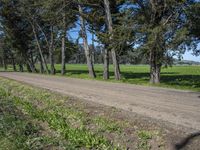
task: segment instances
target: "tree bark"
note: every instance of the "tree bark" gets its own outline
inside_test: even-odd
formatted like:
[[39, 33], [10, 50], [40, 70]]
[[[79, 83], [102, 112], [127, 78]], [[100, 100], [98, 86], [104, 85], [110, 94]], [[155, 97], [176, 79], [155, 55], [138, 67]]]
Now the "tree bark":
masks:
[[32, 66], [28, 63], [27, 62], [26, 67], [28, 72], [33, 73], [33, 71], [30, 66]]
[[78, 8], [79, 7], [80, 18], [81, 26], [81, 37], [82, 35], [84, 49], [87, 62], [88, 69], [89, 73], [89, 76], [92, 78], [96, 78], [96, 73], [95, 75], [94, 67], [92, 59], [91, 51], [90, 51], [88, 43], [86, 30], [84, 18], [82, 17], [83, 11], [81, 6], [79, 4]]
[[51, 74], [54, 75], [55, 75], [56, 72], [54, 64], [54, 53], [53, 55], [54, 51], [54, 29], [52, 25], [51, 28], [51, 41], [49, 51], [50, 60], [51, 70]]
[[13, 71], [17, 72], [15, 71], [17, 71], [16, 67], [15, 60], [13, 57], [12, 59]]
[[20, 63], [19, 66], [19, 70], [20, 72], [24, 72], [23, 66], [24, 65]]
[[44, 57], [42, 51], [39, 41], [38, 37], [37, 36], [36, 29], [35, 31], [35, 26], [31, 23], [32, 28], [35, 38], [38, 48], [41, 59], [42, 60], [43, 68], [45, 68], [46, 73], [49, 74], [48, 66]]
[[44, 72], [44, 68], [43, 65], [44, 67], [43, 62], [40, 57], [40, 73], [43, 74]]
[[[95, 38], [94, 37], [94, 33], [92, 33], [92, 49], [91, 53], [92, 57], [91, 55], [92, 59], [91, 57], [92, 60], [92, 63], [95, 64], [95, 46], [94, 42]], [[92, 26], [92, 30], [95, 30], [93, 28]]]
[[157, 61], [157, 55], [155, 50], [151, 50], [150, 55], [150, 83], [153, 84], [159, 84], [160, 82], [160, 76], [161, 68], [162, 64], [158, 62]]
[[27, 67], [28, 72], [36, 73], [37, 71], [37, 69], [36, 69], [34, 64], [28, 59], [26, 59]]
[[0, 56], [1, 63], [0, 61], [0, 67], [3, 67], [3, 60]]
[[110, 76], [109, 73], [109, 52], [107, 48], [105, 46], [104, 57], [104, 69], [103, 78], [104, 80], [108, 80]]
[[54, 29], [52, 24], [50, 28], [51, 31], [50, 36], [50, 42], [49, 42], [47, 37], [41, 26], [36, 22], [36, 26], [37, 25], [39, 29], [42, 33], [46, 42], [47, 46], [49, 50], [49, 58], [51, 70], [51, 74], [54, 75], [55, 75], [56, 72], [54, 64], [54, 57], [53, 53], [54, 49]]
[[5, 59], [4, 57], [2, 61], [5, 72], [7, 69], [7, 64]]
[[[62, 46], [61, 51], [62, 59], [62, 63], [61, 74], [64, 75], [66, 74], [66, 15], [64, 10], [63, 15], [63, 29], [62, 33], [63, 31], [62, 36]], [[65, 1], [64, 4], [65, 6]]]
[[[106, 15], [106, 17], [108, 29], [110, 35], [110, 39], [112, 42], [113, 38], [113, 24], [111, 14], [110, 8], [110, 4], [109, 0], [104, 0], [104, 4]], [[121, 77], [120, 72], [119, 65], [116, 52], [114, 48], [112, 48], [111, 51], [113, 63], [114, 68], [115, 78], [116, 80], [120, 80]]]

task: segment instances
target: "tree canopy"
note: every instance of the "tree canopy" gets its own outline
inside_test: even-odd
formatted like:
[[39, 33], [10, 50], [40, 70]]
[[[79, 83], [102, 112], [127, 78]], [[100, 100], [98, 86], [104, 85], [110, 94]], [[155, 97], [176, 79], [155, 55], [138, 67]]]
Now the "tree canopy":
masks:
[[[104, 68], [103, 79], [109, 79], [109, 65], [111, 62], [114, 66], [115, 79], [120, 81], [120, 63], [148, 63], [150, 66], [150, 82], [155, 84], [160, 82], [160, 73], [163, 66], [167, 66], [172, 64], [174, 55], [179, 57], [190, 49], [194, 55], [200, 55], [199, 47], [200, 37], [200, 2], [193, 0], [170, 0], [166, 1], [162, 0], [101, 0], [43, 0], [0, 0], [0, 52], [1, 64], [3, 64], [5, 69], [7, 64], [12, 64], [16, 72], [16, 65], [19, 65], [20, 71], [24, 70], [25, 65], [28, 71], [33, 72], [49, 73], [56, 74], [55, 63], [62, 63], [61, 75], [67, 73], [66, 63], [86, 63], [90, 77], [95, 78], [95, 74], [94, 63], [104, 63]], [[77, 39], [72, 39], [69, 33], [72, 29], [79, 30], [76, 34]], [[93, 36], [90, 38], [89, 34]]]

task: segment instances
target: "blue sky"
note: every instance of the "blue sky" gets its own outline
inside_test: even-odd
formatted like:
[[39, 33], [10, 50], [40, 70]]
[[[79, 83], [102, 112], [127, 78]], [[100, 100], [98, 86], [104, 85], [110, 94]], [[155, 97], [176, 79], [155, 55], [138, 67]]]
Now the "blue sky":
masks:
[[183, 59], [186, 60], [191, 60], [200, 62], [200, 56], [197, 56], [197, 57], [191, 54], [192, 53], [187, 51], [183, 56]]

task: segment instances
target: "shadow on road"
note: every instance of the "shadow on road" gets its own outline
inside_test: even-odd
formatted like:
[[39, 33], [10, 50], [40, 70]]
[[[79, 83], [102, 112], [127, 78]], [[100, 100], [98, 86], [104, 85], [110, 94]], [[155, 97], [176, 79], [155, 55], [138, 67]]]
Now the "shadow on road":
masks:
[[192, 141], [198, 138], [199, 138], [200, 141], [200, 130], [199, 132], [193, 133], [186, 137], [181, 141], [179, 143], [175, 144], [175, 150], [181, 150], [187, 147], [185, 146], [189, 146], [187, 145], [191, 144]]

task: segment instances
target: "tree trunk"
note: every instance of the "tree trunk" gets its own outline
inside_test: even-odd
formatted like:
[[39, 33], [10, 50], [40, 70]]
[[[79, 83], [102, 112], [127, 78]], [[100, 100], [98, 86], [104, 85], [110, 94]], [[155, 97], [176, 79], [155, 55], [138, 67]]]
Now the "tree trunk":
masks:
[[44, 72], [44, 67], [42, 66], [44, 66], [42, 61], [40, 57], [40, 73], [43, 74]]
[[54, 44], [53, 46], [54, 42], [54, 30], [53, 25], [51, 25], [50, 29], [51, 27], [50, 41], [51, 42], [49, 42], [45, 33], [40, 25], [36, 22], [36, 26], [37, 25], [39, 29], [42, 33], [46, 42], [47, 46], [49, 50], [49, 58], [51, 70], [51, 74], [54, 75], [56, 72], [54, 64], [54, 57], [53, 53], [54, 49]]
[[103, 78], [104, 80], [108, 80], [110, 76], [109, 75], [109, 52], [107, 48], [105, 46], [104, 59], [104, 69]]
[[83, 40], [83, 44], [85, 52], [85, 56], [86, 56], [87, 63], [89, 74], [90, 77], [95, 78], [96, 78], [96, 75], [94, 70], [94, 66], [92, 60], [92, 58], [88, 43], [86, 30], [84, 18], [82, 17], [83, 11], [80, 5], [79, 6], [80, 19], [81, 25], [81, 35]]
[[33, 71], [32, 72], [36, 73], [37, 71], [36, 67], [35, 66], [36, 61], [35, 63], [34, 59], [33, 52], [31, 50], [30, 55], [30, 61], [28, 58], [28, 60]]
[[53, 76], [56, 72], [54, 64], [54, 53], [53, 55], [54, 49], [54, 32], [53, 34], [54, 30], [52, 25], [51, 27], [51, 41], [49, 51], [50, 61], [51, 69], [51, 73]]
[[37, 69], [36, 69], [34, 64], [28, 59], [26, 60], [27, 64], [27, 68], [28, 72], [36, 73], [37, 71]]
[[19, 70], [20, 72], [24, 72], [23, 66], [24, 65], [20, 63], [19, 66]]
[[33, 73], [32, 69], [30, 68], [30, 64], [26, 64], [27, 70], [27, 71], [31, 73], [32, 72]]
[[45, 68], [46, 73], [49, 74], [48, 66], [44, 57], [42, 51], [39, 41], [38, 37], [37, 36], [36, 29], [35, 31], [35, 26], [31, 23], [32, 28], [35, 38], [38, 48], [41, 59], [42, 60], [43, 68]]
[[[95, 64], [95, 46], [94, 42], [95, 38], [94, 37], [94, 33], [92, 33], [92, 49], [91, 56], [92, 54], [91, 58], [92, 56], [91, 60], [92, 58], [92, 63]], [[95, 30], [93, 28], [92, 26], [92, 30]]]
[[114, 69], [115, 77], [116, 80], [120, 80], [121, 78], [120, 69], [117, 57], [116, 51], [113, 49], [111, 51], [112, 56], [113, 64]]
[[158, 62], [157, 61], [156, 57], [157, 58], [156, 54], [157, 55], [155, 51], [153, 50], [151, 50], [150, 55], [150, 83], [153, 84], [159, 84], [160, 82], [160, 77], [161, 67], [163, 65]]
[[1, 63], [0, 61], [0, 67], [3, 67], [3, 60], [0, 56]]
[[[62, 36], [62, 46], [61, 51], [62, 59], [62, 63], [61, 74], [64, 75], [65, 75], [66, 71], [66, 15], [64, 10], [63, 15], [63, 29], [62, 33], [63, 31]], [[65, 5], [65, 2], [64, 3]]]
[[5, 71], [7, 70], [7, 64], [5, 58], [2, 59], [3, 66]]
[[[112, 42], [113, 38], [113, 24], [111, 14], [110, 8], [110, 4], [109, 0], [104, 0], [104, 4], [106, 15], [106, 17], [108, 29], [110, 35], [110, 39]], [[114, 68], [115, 78], [116, 80], [120, 80], [121, 77], [120, 72], [119, 66], [117, 58], [117, 56], [116, 52], [114, 48], [112, 48], [111, 51], [113, 63]]]
[[13, 57], [12, 59], [13, 71], [17, 72], [15, 71], [17, 71], [16, 67], [15, 60]]

